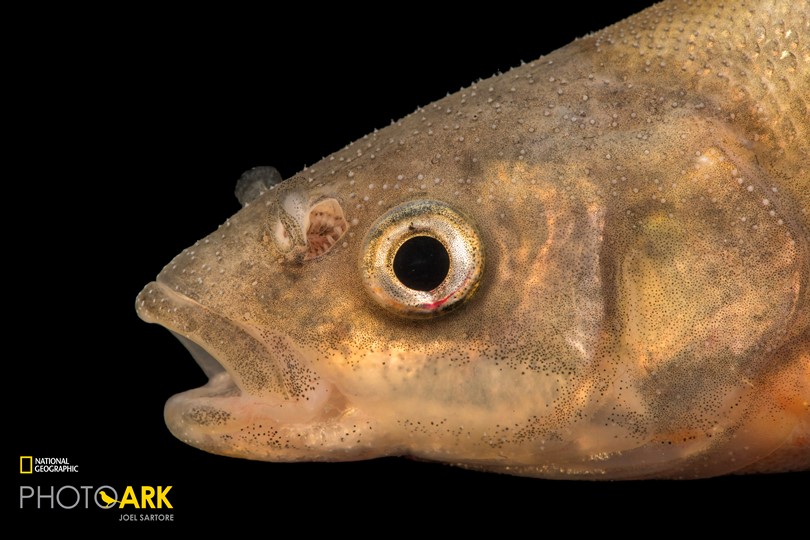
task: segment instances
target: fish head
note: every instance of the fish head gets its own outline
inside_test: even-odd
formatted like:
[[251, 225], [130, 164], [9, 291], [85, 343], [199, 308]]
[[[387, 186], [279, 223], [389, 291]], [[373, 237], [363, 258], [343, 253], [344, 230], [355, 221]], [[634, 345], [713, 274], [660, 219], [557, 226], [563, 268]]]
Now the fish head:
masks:
[[[388, 455], [414, 455], [432, 459], [497, 460], [499, 430], [520, 429], [507, 420], [512, 416], [562, 427], [579, 402], [565, 403], [573, 377], [587, 368], [596, 352], [602, 316], [597, 251], [605, 213], [589, 199], [587, 182], [579, 195], [565, 195], [548, 173], [506, 166], [505, 159], [481, 164], [472, 158], [461, 168], [454, 154], [441, 158], [433, 147], [434, 138], [426, 134], [413, 136], [411, 151], [402, 156], [402, 145], [376, 136], [369, 150], [377, 155], [361, 162], [337, 159], [332, 166], [317, 166], [265, 190], [214, 232], [179, 254], [137, 298], [139, 316], [167, 327], [185, 344], [210, 379], [208, 385], [173, 397], [166, 406], [166, 421], [178, 438], [212, 452], [266, 460], [356, 459]], [[426, 158], [415, 163], [411, 152]]]
[[480, 469], [536, 476], [624, 478], [710, 476], [735, 471], [772, 453], [801, 424], [807, 429], [810, 392], [810, 340], [806, 153], [794, 151], [807, 125], [792, 124], [791, 136], [774, 137], [773, 129], [747, 113], [749, 103], [740, 97], [737, 124], [709, 106], [717, 96], [711, 84], [692, 100], [661, 84], [654, 73], [628, 86], [619, 69], [605, 69], [598, 37], [556, 51], [553, 62], [537, 62], [471, 86], [364, 138], [281, 183], [264, 171], [248, 175], [238, 191], [244, 207], [215, 231], [178, 255], [136, 298], [139, 317], [165, 326], [183, 342], [210, 380], [205, 386], [173, 396], [165, 407], [165, 422], [179, 439], [212, 453], [269, 461], [354, 460], [399, 454]]
[[[206, 386], [175, 396], [166, 406], [166, 423], [179, 438], [211, 452], [268, 460], [354, 459], [405, 454], [441, 459], [454, 454], [464, 460], [464, 442], [471, 434], [493, 433], [506, 416], [536, 409], [524, 398], [531, 393], [551, 411], [568, 364], [580, 363], [594, 337], [580, 330], [569, 333], [575, 305], [538, 319], [536, 303], [519, 286], [528, 278], [545, 297], [575, 293], [580, 300], [588, 301], [576, 282], [591, 279], [563, 268], [574, 265], [593, 244], [592, 238], [578, 249], [553, 253], [550, 225], [540, 212], [554, 194], [537, 192], [536, 216], [528, 216], [529, 229], [516, 209], [502, 208], [495, 213], [484, 190], [469, 178], [446, 175], [423, 177], [421, 165], [407, 167], [385, 162], [386, 149], [380, 149], [382, 168], [345, 166], [319, 174], [314, 168], [265, 191], [214, 232], [177, 256], [139, 296], [136, 307], [141, 318], [164, 325], [184, 343], [211, 381]], [[558, 234], [592, 236], [601, 219], [582, 205], [574, 223]], [[541, 255], [544, 273], [566, 275], [568, 293], [560, 282], [554, 292], [543, 275], [528, 276], [519, 269]], [[553, 354], [556, 381], [529, 366]], [[526, 345], [542, 334], [547, 352], [539, 357]], [[586, 318], [598, 329], [598, 309]], [[511, 322], [505, 325], [499, 313], [510, 313]]]

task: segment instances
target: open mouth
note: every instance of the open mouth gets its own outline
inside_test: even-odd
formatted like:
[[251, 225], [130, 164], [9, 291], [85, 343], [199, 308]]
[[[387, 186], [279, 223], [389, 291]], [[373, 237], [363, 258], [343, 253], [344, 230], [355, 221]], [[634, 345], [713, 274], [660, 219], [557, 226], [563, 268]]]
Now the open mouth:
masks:
[[181, 415], [200, 423], [208, 416], [216, 417], [221, 408], [212, 406], [209, 400], [227, 398], [237, 398], [242, 396], [242, 391], [234, 382], [233, 378], [220, 362], [209, 353], [202, 346], [175, 332], [171, 333], [183, 344], [203, 371], [209, 380], [204, 386], [175, 395], [168, 402], [166, 408], [167, 421], [170, 416], [175, 416], [169, 411], [175, 411]]
[[142, 291], [135, 303], [139, 316], [146, 321], [160, 324], [172, 332], [186, 348], [209, 379], [203, 386], [177, 394], [168, 400], [164, 413], [167, 425], [178, 438], [206, 450], [222, 453], [222, 441], [258, 425], [279, 429], [297, 425], [327, 422], [343, 413], [347, 406], [344, 397], [334, 386], [315, 372], [287, 338], [270, 330], [259, 329], [231, 320], [160, 282], [152, 282]]
[[137, 300], [137, 310], [140, 317], [148, 322], [158, 323], [172, 332], [184, 345], [209, 379], [219, 379], [223, 373], [229, 375], [236, 390], [255, 397], [283, 400], [294, 400], [305, 397], [306, 391], [295, 375], [300, 372], [316, 380], [317, 375], [305, 366], [302, 358], [287, 339], [270, 330], [252, 327], [224, 316], [158, 281], [151, 283], [142, 291]]
[[200, 367], [210, 379], [216, 377], [224, 372], [227, 373], [224, 367], [209, 353], [201, 346], [180, 334], [173, 332], [171, 333], [183, 344]]

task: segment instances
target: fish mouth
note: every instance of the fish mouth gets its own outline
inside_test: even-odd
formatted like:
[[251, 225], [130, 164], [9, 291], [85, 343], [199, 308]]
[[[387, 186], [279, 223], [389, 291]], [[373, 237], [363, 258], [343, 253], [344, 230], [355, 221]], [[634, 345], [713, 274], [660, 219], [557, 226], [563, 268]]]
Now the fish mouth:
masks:
[[[331, 445], [325, 444], [323, 433], [334, 430], [352, 415], [353, 409], [340, 391], [311, 367], [304, 356], [286, 337], [268, 329], [254, 327], [228, 318], [157, 280], [147, 285], [136, 300], [136, 312], [144, 321], [162, 325], [180, 340], [209, 379], [205, 385], [172, 396], [164, 407], [164, 419], [171, 432], [182, 441], [208, 452], [246, 458], [285, 461], [335, 459]], [[356, 454], [345, 459], [359, 459]]]

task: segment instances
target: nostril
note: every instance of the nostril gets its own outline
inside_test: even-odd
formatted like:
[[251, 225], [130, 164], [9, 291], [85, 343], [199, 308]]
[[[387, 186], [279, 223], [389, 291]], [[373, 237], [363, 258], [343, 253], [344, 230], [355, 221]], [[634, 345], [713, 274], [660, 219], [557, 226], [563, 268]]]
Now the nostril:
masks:
[[327, 199], [319, 202], [310, 209], [306, 236], [307, 240], [307, 251], [304, 258], [306, 260], [313, 259], [327, 253], [345, 233], [348, 227], [343, 211], [337, 200], [333, 199]]

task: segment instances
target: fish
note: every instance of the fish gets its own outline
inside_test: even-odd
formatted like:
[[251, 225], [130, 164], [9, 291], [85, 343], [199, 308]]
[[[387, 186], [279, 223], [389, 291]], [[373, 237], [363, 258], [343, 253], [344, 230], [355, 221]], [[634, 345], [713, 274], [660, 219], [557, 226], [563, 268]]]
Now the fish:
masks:
[[477, 470], [558, 479], [702, 478], [732, 473], [810, 470], [810, 217], [808, 105], [810, 52], [802, 38], [810, 32], [807, 2], [757, 1], [717, 5], [664, 2], [536, 60], [452, 94], [362, 138], [285, 180], [269, 166], [249, 170], [236, 185], [242, 210], [172, 260], [135, 300], [139, 317], [167, 328], [183, 343], [210, 380], [204, 386], [171, 397], [163, 416], [175, 437], [211, 453], [267, 461], [345, 461], [403, 455]]

